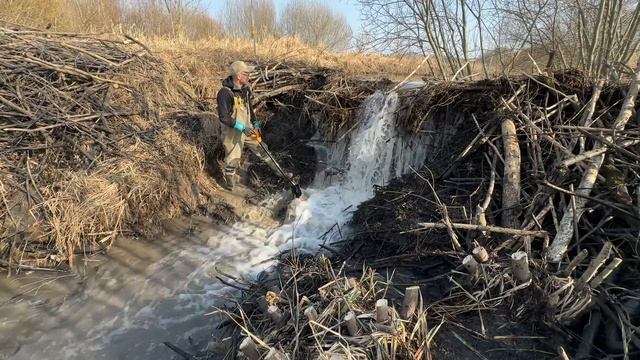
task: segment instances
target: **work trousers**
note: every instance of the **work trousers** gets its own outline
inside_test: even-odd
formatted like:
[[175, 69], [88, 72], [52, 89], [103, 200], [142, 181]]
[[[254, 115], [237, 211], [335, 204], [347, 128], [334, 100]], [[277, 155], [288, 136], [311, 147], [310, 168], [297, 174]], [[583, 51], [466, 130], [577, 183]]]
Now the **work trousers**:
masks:
[[[245, 146], [247, 148], [270, 167], [276, 174], [280, 176], [280, 172], [275, 164], [263, 149], [257, 141], [248, 137], [242, 132], [226, 126], [222, 130], [223, 138], [224, 136], [223, 144], [225, 151], [225, 166], [224, 171], [225, 177], [233, 177], [235, 174], [240, 163], [243, 149]], [[263, 142], [264, 147], [268, 149], [267, 145]]]

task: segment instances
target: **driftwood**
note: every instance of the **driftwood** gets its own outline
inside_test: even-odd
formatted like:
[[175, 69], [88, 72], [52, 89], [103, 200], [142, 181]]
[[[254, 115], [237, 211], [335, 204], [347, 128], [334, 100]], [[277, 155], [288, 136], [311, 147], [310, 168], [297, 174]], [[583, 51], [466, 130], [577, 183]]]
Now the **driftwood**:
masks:
[[[608, 330], [634, 334], [635, 328], [615, 299], [633, 297], [635, 273], [637, 227], [633, 226], [639, 207], [635, 192], [639, 180], [637, 151], [640, 131], [625, 127], [614, 130], [625, 86], [602, 82], [593, 84], [576, 74], [534, 77], [536, 81], [503, 80], [498, 90], [484, 84], [452, 84], [407, 92], [403, 103], [411, 116], [398, 115], [398, 122], [438, 140], [428, 142], [434, 157], [427, 159], [426, 166], [376, 189], [376, 196], [359, 207], [353, 217], [354, 238], [334, 243], [346, 248], [333, 254], [332, 269], [324, 259], [323, 267], [288, 270], [282, 281], [304, 287], [301, 291], [319, 310], [318, 318], [305, 326], [308, 317], [292, 317], [279, 327], [253, 307], [255, 295], [249, 295], [239, 314], [249, 314], [249, 321], [270, 346], [300, 343], [312, 348], [312, 358], [344, 355], [339, 346], [374, 357], [369, 337], [383, 336], [385, 340], [400, 338], [426, 314], [430, 317], [428, 329], [441, 322], [445, 327], [457, 323], [484, 340], [491, 337], [484, 314], [487, 310], [513, 318], [515, 322], [542, 321], [555, 329], [581, 330], [588, 312], [597, 311], [616, 321]], [[396, 264], [436, 273], [428, 281], [430, 301], [409, 315], [415, 286], [373, 291], [368, 280], [349, 281], [353, 272], [362, 268], [362, 262], [391, 268]], [[582, 217], [571, 216], [572, 231], [566, 254], [560, 263], [548, 262], [554, 236], [562, 230], [568, 209], [577, 215], [583, 202], [588, 210]], [[601, 156], [605, 158], [590, 193], [583, 194], [578, 184], [591, 170], [591, 162]], [[504, 188], [510, 186], [509, 171], [519, 172], [519, 194], [506, 209], [504, 198], [516, 194]], [[289, 284], [292, 300], [280, 302], [284, 314], [300, 314], [307, 304], [298, 310], [295, 292]], [[571, 359], [577, 350], [572, 343], [545, 350]], [[472, 101], [489, 104], [497, 110], [483, 115]], [[286, 348], [291, 358], [301, 358], [302, 344]], [[519, 163], [508, 153], [511, 146], [519, 147]], [[479, 328], [465, 322], [468, 316], [479, 316]], [[465, 250], [455, 242], [462, 236], [467, 244]], [[513, 129], [506, 122], [504, 133], [501, 125], [505, 118], [513, 121]], [[530, 348], [543, 349], [548, 345], [545, 340]], [[581, 351], [600, 357], [591, 346]], [[434, 301], [431, 290], [444, 290]], [[595, 324], [593, 331], [598, 334], [604, 324]], [[635, 347], [632, 334], [625, 343]], [[517, 144], [505, 142], [517, 138]]]
[[[405, 358], [415, 353], [423, 346], [429, 346], [437, 329], [427, 332], [423, 332], [427, 314], [419, 305], [419, 286], [409, 286], [405, 297], [376, 298], [384, 291], [390, 279], [385, 278], [368, 268], [362, 269], [360, 277], [346, 276], [344, 264], [338, 265], [323, 257], [310, 257], [302, 260], [295, 255], [300, 261], [283, 261], [277, 270], [283, 285], [278, 305], [284, 314], [312, 314], [311, 307], [322, 310], [315, 320], [287, 316], [281, 324], [275, 324], [268, 315], [259, 310], [257, 299], [263, 296], [264, 287], [258, 283], [251, 285], [250, 297], [241, 300], [239, 307], [233, 310], [218, 309], [218, 313], [226, 315], [230, 322], [237, 325], [230, 336], [243, 338], [241, 344], [234, 344], [229, 353], [258, 359], [265, 348], [278, 359], [353, 358], [352, 354], [358, 354], [358, 358], [371, 358], [377, 353], [387, 356], [395, 355]], [[381, 340], [395, 342], [400, 346], [396, 349], [381, 349], [377, 346]], [[405, 304], [406, 319], [397, 321], [401, 315], [394, 310]], [[350, 354], [342, 352], [343, 346], [349, 344]], [[355, 271], [349, 271], [352, 276]]]
[[260, 355], [258, 351], [257, 347], [254, 341], [249, 337], [245, 337], [242, 341], [239, 346], [239, 350], [247, 359], [252, 360], [256, 360], [260, 359]]

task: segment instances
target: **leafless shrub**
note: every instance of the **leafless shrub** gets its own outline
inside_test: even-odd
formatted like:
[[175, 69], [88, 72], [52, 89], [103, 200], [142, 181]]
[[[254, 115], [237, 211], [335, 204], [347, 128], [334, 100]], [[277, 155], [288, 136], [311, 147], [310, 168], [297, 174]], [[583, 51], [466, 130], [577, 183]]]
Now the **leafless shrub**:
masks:
[[537, 71], [544, 67], [536, 62], [543, 61], [549, 66], [578, 67], [592, 76], [616, 75], [617, 71], [629, 64], [639, 47], [640, 3], [636, 0], [493, 0], [489, 1], [471, 0], [400, 0], [392, 2], [381, 0], [359, 0], [365, 20], [366, 35], [360, 38], [368, 40], [368, 45], [379, 50], [395, 52], [418, 52], [434, 56], [443, 75], [461, 73], [470, 75], [472, 70], [468, 63], [481, 62], [486, 76], [490, 73], [486, 68], [499, 64], [499, 72], [506, 74], [527, 64]]
[[228, 34], [236, 37], [251, 38], [253, 31], [257, 40], [261, 40], [274, 34], [276, 30], [276, 14], [274, 5], [272, 0], [232, 0], [226, 2], [223, 14], [225, 28]]
[[217, 21], [209, 16], [199, 0], [135, 0], [131, 1], [119, 0], [4, 0], [0, 9], [0, 18], [11, 22], [60, 31], [85, 32], [103, 32], [120, 31], [141, 33], [148, 36], [162, 36], [181, 37], [194, 40], [209, 37], [215, 37], [223, 35], [223, 28]]
[[352, 30], [344, 16], [335, 12], [328, 6], [320, 2], [313, 0], [290, 0], [282, 12], [280, 24], [283, 34], [289, 36], [296, 37], [308, 44], [314, 46], [323, 46], [332, 50], [345, 50], [350, 44], [353, 34]]

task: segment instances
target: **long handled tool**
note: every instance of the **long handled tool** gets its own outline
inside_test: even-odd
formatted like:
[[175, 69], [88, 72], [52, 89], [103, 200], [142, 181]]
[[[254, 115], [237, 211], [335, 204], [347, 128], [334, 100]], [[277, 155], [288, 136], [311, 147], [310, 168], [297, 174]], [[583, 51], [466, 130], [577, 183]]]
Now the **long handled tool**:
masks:
[[290, 185], [290, 189], [296, 198], [299, 198], [302, 194], [301, 189], [299, 184], [298, 184], [285, 173], [284, 171], [263, 143], [261, 133], [259, 129], [253, 129], [253, 136], [250, 137], [253, 139], [260, 145], [262, 149], [274, 163], [276, 167], [284, 178], [288, 181]]

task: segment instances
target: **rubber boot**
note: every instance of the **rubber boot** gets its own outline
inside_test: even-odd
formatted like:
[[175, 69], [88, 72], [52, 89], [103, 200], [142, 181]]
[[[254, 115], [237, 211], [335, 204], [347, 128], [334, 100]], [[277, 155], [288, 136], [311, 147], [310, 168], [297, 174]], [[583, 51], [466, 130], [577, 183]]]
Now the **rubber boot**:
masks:
[[235, 174], [229, 174], [225, 175], [225, 182], [223, 186], [226, 190], [232, 191], [234, 189], [236, 181], [235, 176]]

